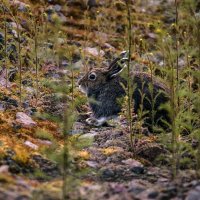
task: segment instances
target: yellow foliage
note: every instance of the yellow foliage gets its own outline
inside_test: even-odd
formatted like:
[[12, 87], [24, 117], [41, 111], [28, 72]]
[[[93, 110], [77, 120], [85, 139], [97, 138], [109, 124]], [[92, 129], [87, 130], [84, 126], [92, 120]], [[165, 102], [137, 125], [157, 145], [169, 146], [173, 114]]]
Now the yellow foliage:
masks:
[[91, 157], [89, 152], [88, 152], [84, 150], [78, 152], [78, 156], [85, 160], [87, 160]]
[[14, 147], [14, 150], [16, 154], [14, 158], [17, 162], [23, 163], [25, 164], [29, 162], [30, 155], [29, 154], [27, 151], [27, 149], [21, 146], [18, 145]]
[[109, 148], [102, 149], [102, 153], [105, 155], [111, 155], [117, 152], [119, 152], [119, 148], [117, 147], [107, 147]]
[[5, 155], [5, 150], [2, 148], [0, 148], [0, 159], [4, 157]]
[[11, 177], [7, 174], [1, 174], [0, 172], [0, 183], [4, 183], [2, 184], [9, 183], [14, 183], [14, 180], [11, 178], [13, 177]]

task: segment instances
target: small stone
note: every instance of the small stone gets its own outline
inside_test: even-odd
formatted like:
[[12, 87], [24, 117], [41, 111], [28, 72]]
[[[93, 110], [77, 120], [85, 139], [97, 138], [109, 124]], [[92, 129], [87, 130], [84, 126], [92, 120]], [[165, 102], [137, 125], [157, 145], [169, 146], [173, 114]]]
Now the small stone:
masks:
[[153, 191], [148, 194], [148, 198], [153, 199], [154, 199], [159, 195], [158, 191]]
[[14, 99], [7, 96], [5, 96], [1, 99], [5, 102], [6, 102], [7, 105], [11, 105], [15, 107], [18, 107], [18, 103], [17, 100]]
[[111, 169], [105, 168], [107, 169], [103, 169], [101, 175], [102, 178], [105, 179], [109, 179], [114, 177], [115, 176], [115, 172]]
[[29, 147], [35, 150], [39, 149], [38, 148], [38, 146], [29, 141], [25, 141], [25, 143], [24, 144]]
[[88, 133], [84, 134], [80, 136], [80, 138], [87, 139], [87, 138], [90, 139], [94, 139], [95, 136], [99, 134], [97, 133], [99, 132], [91, 131]]
[[138, 161], [134, 159], [128, 159], [121, 162], [129, 166], [130, 171], [134, 172], [136, 174], [143, 174], [144, 172], [144, 168], [142, 164], [143, 163], [141, 163]]
[[[0, 86], [2, 87], [6, 87], [6, 79], [5, 78], [1, 78], [0, 81]], [[7, 87], [11, 87], [11, 86], [10, 82], [7, 82]]]
[[86, 163], [89, 167], [93, 168], [97, 168], [98, 167], [98, 163], [94, 161], [86, 161]]
[[104, 56], [105, 54], [106, 53], [102, 50], [99, 51], [97, 48], [86, 47], [84, 50], [85, 52], [91, 55], [96, 57], [100, 55], [100, 56]]
[[83, 67], [83, 64], [81, 60], [78, 61], [73, 64], [73, 69], [79, 69]]
[[156, 39], [157, 37], [158, 36], [154, 33], [148, 33], [148, 37], [152, 39]]
[[12, 4], [16, 6], [17, 7], [19, 11], [24, 12], [26, 12], [28, 7], [29, 7], [29, 5], [25, 3], [18, 0], [14, 0], [16, 1], [12, 1]]
[[9, 166], [7, 165], [3, 165], [1, 166], [0, 167], [0, 173], [8, 173], [9, 169]]
[[97, 5], [97, 4], [96, 0], [88, 0], [87, 5], [88, 6], [90, 7], [88, 8], [96, 7]]
[[188, 192], [188, 193], [185, 199], [188, 200], [199, 200], [200, 198], [200, 186], [198, 186], [196, 187]]
[[136, 167], [132, 167], [130, 170], [136, 174], [143, 174], [144, 172], [144, 168], [141, 166], [134, 166]]
[[60, 12], [62, 7], [60, 7], [62, 6], [57, 4], [54, 6], [54, 10], [57, 12]]
[[44, 140], [38, 139], [38, 141], [40, 144], [49, 146], [52, 145], [52, 142], [48, 140]]
[[0, 104], [0, 111], [5, 111], [5, 105], [1, 103]]
[[31, 128], [36, 126], [37, 124], [36, 122], [31, 119], [31, 117], [30, 117], [24, 113], [22, 112], [18, 112], [16, 115], [16, 122], [20, 124], [22, 127], [27, 128]]

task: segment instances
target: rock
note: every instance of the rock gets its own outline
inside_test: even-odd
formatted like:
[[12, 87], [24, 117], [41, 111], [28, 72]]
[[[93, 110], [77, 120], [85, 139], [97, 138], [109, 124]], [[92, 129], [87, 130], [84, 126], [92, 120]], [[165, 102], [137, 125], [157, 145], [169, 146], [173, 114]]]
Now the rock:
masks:
[[38, 148], [38, 146], [29, 141], [25, 141], [25, 143], [24, 144], [29, 147], [35, 150], [39, 149]]
[[6, 109], [4, 104], [0, 103], [0, 111], [5, 111]]
[[21, 25], [16, 23], [17, 22], [11, 22], [10, 21], [9, 26], [11, 26], [13, 30], [11, 31], [15, 30], [16, 32], [16, 34], [14, 34], [16, 37], [17, 39], [18, 35], [16, 30], [18, 29], [22, 31], [23, 29]]
[[93, 161], [86, 161], [86, 163], [89, 167], [97, 169], [95, 168], [99, 168], [98, 167], [99, 164], [97, 162]]
[[115, 175], [115, 172], [111, 169], [106, 168], [102, 170], [101, 173], [101, 178], [104, 179], [109, 180], [115, 177], [116, 173]]
[[157, 197], [159, 194], [159, 192], [157, 191], [152, 191], [148, 194], [148, 198], [153, 199], [157, 198]]
[[136, 167], [132, 167], [130, 170], [136, 174], [143, 174], [144, 172], [144, 168], [140, 166], [134, 166]]
[[104, 56], [105, 52], [102, 50], [99, 51], [97, 48], [86, 47], [84, 50], [86, 54], [89, 54], [95, 57], [100, 56]]
[[48, 140], [44, 140], [38, 139], [38, 141], [40, 144], [49, 146], [53, 144], [52, 142]]
[[[129, 185], [129, 192], [133, 193], [134, 195], [139, 195], [141, 193], [142, 195], [143, 191], [145, 193], [147, 192], [145, 192], [147, 188], [152, 187], [152, 185], [148, 182], [144, 180], [134, 180], [130, 182]], [[145, 199], [143, 198], [141, 198], [138, 196], [140, 200], [141, 199]]]
[[134, 159], [130, 158], [131, 159], [123, 160], [122, 163], [123, 163], [130, 166], [130, 167], [134, 167], [141, 166], [143, 167], [142, 163], [141, 163], [138, 161]]
[[25, 89], [28, 95], [29, 94], [35, 94], [36, 90], [32, 87], [25, 87]]
[[[6, 79], [2, 77], [0, 79], [0, 86], [2, 87], [6, 87]], [[10, 88], [11, 86], [10, 82], [8, 80], [7, 82], [7, 87]]]
[[67, 22], [67, 19], [65, 15], [61, 12], [60, 12], [62, 7], [61, 6], [57, 4], [58, 5], [53, 6], [49, 6], [46, 11], [47, 15], [47, 17], [48, 21], [53, 22], [59, 21], [59, 22], [63, 23]]
[[189, 192], [185, 199], [186, 200], [200, 200], [200, 186], [197, 186], [197, 187], [190, 191]]
[[60, 12], [62, 8], [62, 6], [58, 4], [57, 3], [54, 7], [54, 9], [56, 12]]
[[130, 166], [130, 171], [134, 172], [136, 174], [143, 174], [144, 172], [144, 168], [142, 164], [138, 161], [133, 159], [128, 159], [121, 162], [129, 166]]
[[82, 138], [94, 139], [95, 136], [98, 135], [98, 132], [94, 131], [90, 131], [89, 133], [84, 134], [79, 137]]
[[18, 107], [18, 103], [17, 100], [14, 99], [7, 96], [3, 96], [1, 100], [3, 101], [6, 108], [10, 108], [10, 106]]
[[147, 36], [151, 39], [157, 39], [157, 35], [154, 33], [148, 33]]
[[27, 128], [31, 128], [36, 126], [37, 124], [36, 122], [31, 119], [31, 117], [30, 117], [24, 113], [22, 112], [18, 112], [16, 115], [16, 122], [22, 126], [22, 127]]
[[89, 8], [96, 7], [97, 5], [97, 4], [96, 0], [88, 0], [87, 5]]
[[14, 0], [13, 2], [12, 0], [12, 5], [16, 6], [17, 7], [19, 11], [24, 12], [26, 12], [28, 9], [29, 5], [23, 2], [18, 0]]
[[171, 199], [176, 196], [178, 191], [176, 187], [172, 185], [171, 185], [167, 187], [162, 190], [161, 200], [162, 199]]
[[76, 62], [72, 65], [73, 67], [73, 69], [79, 69], [83, 67], [83, 62], [80, 60]]
[[59, 11], [58, 16], [59, 18], [61, 23], [66, 23], [67, 21], [67, 19], [65, 15], [60, 12]]
[[0, 167], [0, 173], [8, 173], [9, 171], [9, 166], [7, 165], [3, 165], [1, 166]]

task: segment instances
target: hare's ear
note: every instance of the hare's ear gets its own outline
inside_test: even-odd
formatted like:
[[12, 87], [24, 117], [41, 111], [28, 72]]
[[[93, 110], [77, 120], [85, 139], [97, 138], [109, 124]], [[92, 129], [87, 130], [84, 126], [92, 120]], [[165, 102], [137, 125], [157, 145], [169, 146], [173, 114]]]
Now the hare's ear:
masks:
[[115, 64], [111, 64], [113, 65], [109, 67], [107, 73], [108, 78], [112, 78], [117, 76], [117, 75], [121, 73], [126, 66], [126, 61], [127, 63], [128, 58], [121, 58], [123, 59], [119, 59], [118, 62], [117, 60]]
[[122, 51], [119, 56], [112, 61], [109, 66], [108, 69], [110, 69], [115, 65], [116, 65], [117, 62], [124, 58], [124, 59], [128, 58], [128, 52], [126, 51]]

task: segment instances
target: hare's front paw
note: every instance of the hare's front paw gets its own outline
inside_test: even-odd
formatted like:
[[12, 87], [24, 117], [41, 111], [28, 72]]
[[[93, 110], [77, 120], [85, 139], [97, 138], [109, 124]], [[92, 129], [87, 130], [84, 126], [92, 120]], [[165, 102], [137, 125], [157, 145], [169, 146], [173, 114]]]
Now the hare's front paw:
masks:
[[87, 119], [86, 120], [87, 124], [95, 126], [100, 126], [105, 123], [106, 119], [106, 118], [103, 117], [103, 118], [98, 119], [91, 117]]

